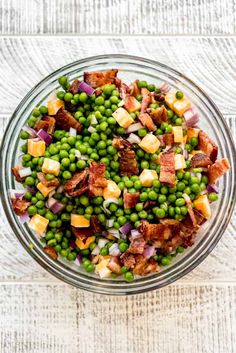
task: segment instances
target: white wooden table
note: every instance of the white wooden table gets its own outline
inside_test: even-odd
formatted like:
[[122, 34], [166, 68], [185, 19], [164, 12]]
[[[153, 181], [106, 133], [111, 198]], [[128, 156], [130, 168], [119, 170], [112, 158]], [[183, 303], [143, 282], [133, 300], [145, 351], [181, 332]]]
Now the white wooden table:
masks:
[[[222, 239], [212, 253], [198, 268], [171, 286], [142, 295], [126, 297], [110, 297], [88, 293], [69, 286], [57, 280], [40, 267], [23, 249], [5, 223], [5, 217], [1, 214], [0, 231], [0, 353], [7, 353], [149, 353], [167, 352], [184, 353], [227, 353], [236, 352], [236, 213]], [[221, 110], [236, 140], [236, 40], [234, 36], [236, 27], [236, 0], [138, 0], [134, 1], [122, 0], [0, 0], [0, 138], [4, 133], [6, 124], [17, 105], [30, 88], [46, 75], [63, 65], [83, 57], [105, 53], [128, 53], [155, 59], [180, 70], [201, 86], [213, 99]]]

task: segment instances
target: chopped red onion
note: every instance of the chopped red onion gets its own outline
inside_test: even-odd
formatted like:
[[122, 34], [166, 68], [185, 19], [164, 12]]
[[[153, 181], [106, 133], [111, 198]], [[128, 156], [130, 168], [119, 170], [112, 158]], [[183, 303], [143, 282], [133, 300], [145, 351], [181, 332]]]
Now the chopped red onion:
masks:
[[185, 148], [183, 151], [183, 155], [186, 161], [188, 158], [188, 152]]
[[89, 132], [92, 133], [96, 131], [96, 129], [92, 126], [90, 125], [88, 129]]
[[107, 228], [111, 228], [112, 227], [114, 223], [114, 219], [108, 219], [106, 222], [106, 226]]
[[56, 192], [55, 188], [54, 190], [53, 190], [48, 194], [48, 198], [51, 198]]
[[76, 262], [77, 261], [80, 266], [82, 262], [82, 254], [78, 254], [76, 258]]
[[120, 251], [117, 243], [114, 243], [109, 249], [109, 255], [114, 256], [119, 256], [121, 252]]
[[138, 238], [141, 237], [141, 233], [136, 229], [132, 229], [131, 232], [131, 239], [133, 240]]
[[103, 206], [104, 210], [107, 214], [111, 214], [110, 210], [107, 208], [111, 202], [112, 203], [118, 204], [118, 199], [113, 198], [109, 198], [105, 200], [104, 199]]
[[106, 237], [108, 233], [108, 232], [104, 230], [105, 231], [102, 231], [101, 235], [102, 233], [102, 236]]
[[154, 255], [155, 251], [155, 247], [153, 246], [146, 246], [144, 250], [143, 255], [148, 259]]
[[81, 155], [80, 159], [83, 160], [88, 160], [89, 157], [86, 155]]
[[23, 197], [25, 192], [21, 190], [19, 190], [9, 189], [10, 198], [13, 199], [17, 198], [21, 198]]
[[91, 121], [91, 125], [95, 125], [99, 123], [98, 122], [95, 116], [96, 115], [92, 115]]
[[141, 138], [135, 134], [133, 133], [131, 133], [127, 139], [127, 141], [128, 141], [132, 144], [139, 144], [141, 142]]
[[119, 239], [120, 238], [120, 234], [118, 230], [113, 228], [111, 228], [110, 230], [109, 228], [109, 233], [113, 235], [115, 237]]
[[100, 238], [98, 242], [98, 246], [100, 249], [104, 247], [109, 241], [107, 239], [101, 238]]
[[73, 137], [76, 137], [77, 134], [77, 130], [71, 127], [69, 131], [69, 135]]
[[134, 132], [138, 131], [139, 129], [143, 128], [143, 125], [140, 123], [134, 123], [136, 124], [131, 124], [126, 130], [125, 132], [128, 134]]
[[27, 223], [30, 219], [28, 212], [25, 212], [24, 214], [20, 216], [20, 220], [22, 224]]
[[44, 142], [48, 145], [52, 143], [52, 139], [51, 135], [50, 135], [45, 131], [46, 130], [40, 129], [37, 134], [37, 135], [41, 140], [46, 141]]
[[132, 225], [128, 223], [124, 224], [121, 228], [120, 226], [119, 231], [123, 234], [127, 236], [130, 232], [132, 228]]
[[95, 89], [94, 89], [89, 85], [85, 82], [81, 82], [79, 86], [79, 90], [85, 92], [87, 95], [92, 96], [95, 91]]
[[53, 205], [58, 201], [52, 197], [49, 197], [46, 203], [46, 207], [50, 209], [54, 206]]
[[22, 130], [27, 132], [31, 138], [35, 138], [37, 135], [36, 131], [32, 128], [26, 125], [27, 126], [23, 126], [22, 129]]
[[61, 184], [57, 189], [57, 193], [62, 193], [64, 188], [63, 184], [62, 186]]
[[118, 103], [118, 107], [120, 107], [124, 106], [124, 101], [122, 100]]
[[196, 173], [196, 175], [201, 182], [202, 175], [200, 174], [202, 173]]
[[93, 255], [98, 255], [100, 252], [100, 248], [97, 246], [96, 246], [91, 253]]
[[19, 169], [19, 176], [22, 178], [26, 177], [32, 174], [31, 168], [30, 167], [27, 167]]
[[34, 187], [26, 186], [26, 189], [33, 195], [35, 195], [37, 191]]
[[81, 152], [79, 150], [75, 150], [75, 156], [78, 158], [82, 157], [81, 156]]
[[215, 184], [210, 184], [208, 185], [207, 186], [207, 192], [210, 193], [214, 192], [217, 193], [219, 192], [218, 186]]
[[168, 83], [166, 82], [162, 82], [159, 87], [159, 88], [161, 92], [161, 93], [165, 93], [165, 94], [170, 91], [170, 87]]
[[191, 108], [184, 112], [183, 116], [185, 120], [185, 125], [188, 127], [194, 127], [199, 121], [199, 117], [198, 112], [194, 109], [196, 108]]
[[54, 214], [55, 214], [63, 210], [65, 206], [65, 205], [57, 201], [57, 202], [52, 205], [50, 209]]

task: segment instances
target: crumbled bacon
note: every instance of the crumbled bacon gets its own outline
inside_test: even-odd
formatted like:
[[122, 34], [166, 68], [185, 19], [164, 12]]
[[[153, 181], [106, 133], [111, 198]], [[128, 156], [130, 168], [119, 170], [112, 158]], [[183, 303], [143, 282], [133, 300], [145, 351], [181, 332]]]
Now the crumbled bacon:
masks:
[[143, 126], [147, 127], [149, 131], [155, 131], [157, 128], [155, 124], [154, 124], [152, 119], [148, 113], [140, 113], [138, 116], [138, 120], [140, 121]]
[[121, 79], [117, 78], [115, 78], [114, 82], [118, 89], [120, 93], [122, 99], [126, 98], [126, 96], [130, 94], [130, 89], [124, 82], [123, 83]]
[[112, 146], [117, 149], [120, 150], [127, 148], [129, 149], [133, 149], [134, 147], [131, 143], [120, 136], [118, 136], [114, 138], [112, 142]]
[[154, 93], [153, 96], [155, 100], [155, 101], [162, 102], [165, 100], [165, 96], [161, 93]]
[[141, 90], [141, 94], [143, 98], [142, 97], [141, 108], [141, 113], [146, 113], [147, 110], [149, 105], [150, 105], [152, 100], [152, 96], [150, 92], [145, 88], [142, 88]]
[[228, 160], [226, 159], [223, 159], [216, 161], [214, 164], [209, 167], [208, 172], [208, 176], [209, 182], [210, 184], [214, 184], [218, 179], [218, 178], [222, 176], [230, 169], [230, 165]]
[[130, 113], [140, 110], [141, 105], [136, 98], [130, 95], [126, 95], [123, 99], [124, 104], [124, 108]]
[[23, 198], [14, 198], [16, 199], [12, 199], [12, 205], [14, 210], [16, 214], [16, 215], [21, 216], [26, 212], [28, 207], [30, 206], [30, 202], [29, 202]]
[[42, 129], [45, 130], [48, 134], [53, 135], [53, 134], [55, 130], [56, 121], [54, 117], [48, 116], [46, 116], [40, 120], [36, 125], [34, 128], [37, 132], [38, 131]]
[[120, 260], [116, 257], [114, 256], [113, 255], [110, 259], [108, 264], [107, 265], [108, 269], [111, 269], [109, 270], [116, 274], [120, 274], [121, 272], [121, 267], [119, 261]]
[[138, 80], [134, 81], [130, 86], [130, 94], [135, 97], [138, 95], [140, 95], [141, 90], [140, 89], [137, 84], [138, 82]]
[[173, 146], [174, 144], [174, 134], [170, 133], [166, 133], [168, 134], [158, 135], [157, 138], [158, 138], [160, 142], [162, 147], [167, 146]]
[[120, 154], [119, 166], [121, 175], [123, 176], [127, 176], [138, 175], [139, 172], [138, 165], [135, 152], [131, 150], [126, 148], [126, 149], [120, 151], [119, 156]]
[[126, 188], [123, 193], [124, 206], [125, 210], [127, 208], [134, 208], [139, 201], [140, 199], [140, 193], [138, 192], [132, 193], [128, 193]]
[[26, 178], [27, 177], [20, 177], [19, 172], [20, 168], [21, 169], [23, 168], [20, 166], [16, 166], [12, 168], [12, 172], [16, 179], [19, 183], [23, 183]]
[[155, 124], [161, 124], [162, 122], [166, 122], [168, 117], [167, 115], [167, 111], [165, 107], [163, 106], [160, 107], [156, 109], [152, 110], [151, 109], [150, 115], [152, 119]]
[[114, 83], [114, 79], [116, 78], [118, 71], [117, 69], [113, 69], [111, 70], [110, 70], [102, 72], [84, 72], [84, 81], [92, 87], [95, 88], [103, 86], [107, 84], [111, 84]]
[[83, 170], [85, 171], [75, 173], [71, 179], [67, 181], [64, 185], [64, 191], [70, 196], [78, 196], [82, 194], [87, 191], [89, 187], [88, 184], [88, 179], [89, 173], [88, 169]]
[[124, 266], [128, 268], [126, 269], [133, 269], [135, 265], [135, 257], [134, 255], [129, 253], [130, 252], [126, 252], [122, 254], [120, 258], [121, 261]]
[[51, 180], [50, 181], [46, 180], [44, 173], [40, 172], [38, 172], [37, 175], [38, 178], [41, 183], [47, 187], [55, 186], [56, 187], [60, 184], [59, 180], [56, 178], [55, 178]]
[[51, 246], [45, 246], [43, 250], [44, 250], [44, 252], [48, 254], [53, 260], [57, 260], [58, 256], [58, 254], [55, 249]]
[[136, 263], [134, 268], [133, 271], [134, 274], [141, 275], [141, 276], [146, 275], [153, 272], [156, 272], [159, 268], [157, 264], [154, 259], [150, 259], [149, 261], [142, 255], [136, 255], [135, 258]]
[[143, 254], [146, 243], [147, 242], [143, 239], [145, 238], [140, 237], [140, 238], [135, 239], [131, 242], [129, 247], [128, 249], [129, 253], [136, 254]]
[[218, 152], [218, 147], [209, 137], [206, 133], [201, 130], [198, 135], [198, 148], [202, 151], [210, 158], [212, 162], [215, 162]]
[[69, 131], [71, 127], [77, 130], [77, 132], [80, 132], [82, 129], [82, 125], [66, 110], [62, 108], [61, 107], [55, 116], [57, 125], [64, 130]]
[[190, 197], [185, 193], [183, 193], [183, 197], [186, 203], [189, 215], [192, 221], [194, 227], [196, 227], [197, 223], [197, 221], [195, 215], [193, 211], [192, 204]]
[[213, 164], [210, 158], [206, 155], [202, 153], [196, 153], [191, 159], [191, 167], [195, 168], [196, 167], [207, 167]]
[[96, 215], [92, 215], [90, 221], [90, 226], [95, 234], [101, 234], [101, 233], [103, 230], [102, 226]]
[[79, 87], [81, 82], [77, 79], [75, 79], [70, 85], [67, 90], [69, 92], [73, 94], [74, 95], [78, 93], [79, 91]]
[[107, 179], [105, 178], [105, 174], [106, 168], [105, 164], [101, 163], [97, 163], [93, 161], [92, 161], [91, 165], [89, 169], [89, 195], [94, 197], [95, 196], [102, 196], [104, 188], [107, 186]]
[[76, 238], [80, 239], [81, 241], [85, 243], [87, 238], [94, 235], [93, 228], [92, 230], [91, 226], [86, 228], [73, 227], [72, 225], [71, 229]]
[[151, 208], [157, 205], [157, 202], [155, 201], [149, 200], [145, 202], [143, 208], [146, 209]]
[[146, 241], [153, 240], [157, 240], [168, 239], [170, 235], [170, 233], [168, 229], [168, 226], [161, 224], [150, 224], [150, 223], [146, 221], [142, 221], [140, 228], [140, 231]]
[[172, 151], [167, 151], [169, 152], [162, 153], [160, 156], [160, 166], [161, 164], [160, 172], [160, 176], [159, 178], [160, 182], [165, 184], [171, 187], [174, 187], [176, 182], [175, 169], [175, 157], [174, 159], [175, 153]]

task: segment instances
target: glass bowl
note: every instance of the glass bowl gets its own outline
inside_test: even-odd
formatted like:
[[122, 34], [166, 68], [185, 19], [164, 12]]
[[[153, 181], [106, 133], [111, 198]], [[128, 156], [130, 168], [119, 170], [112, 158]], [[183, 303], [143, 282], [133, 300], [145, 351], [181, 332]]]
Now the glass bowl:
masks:
[[[34, 259], [53, 275], [70, 284], [83, 289], [99, 293], [116, 295], [135, 294], [162, 287], [178, 279], [193, 269], [208, 255], [218, 242], [225, 230], [232, 214], [236, 194], [235, 175], [235, 149], [230, 132], [220, 112], [210, 98], [195, 84], [189, 79], [175, 70], [161, 63], [146, 59], [122, 54], [123, 55], [104, 55], [87, 58], [69, 64], [54, 72], [45, 78], [28, 93], [18, 106], [10, 120], [3, 139], [1, 148], [0, 183], [0, 188], [3, 208], [12, 229], [21, 243]], [[137, 79], [146, 80], [151, 83], [157, 84], [163, 81], [168, 82], [173, 88], [183, 91], [197, 108], [201, 118], [200, 126], [212, 137], [219, 147], [219, 158], [223, 157], [228, 158], [232, 168], [220, 181], [219, 200], [215, 203], [211, 219], [201, 227], [194, 245], [183, 253], [175, 257], [170, 265], [164, 268], [158, 273], [135, 279], [132, 283], [125, 282], [122, 278], [112, 279], [100, 279], [97, 275], [84, 272], [83, 267], [62, 260], [54, 261], [44, 252], [40, 240], [29, 228], [26, 224], [22, 224], [19, 219], [14, 213], [11, 206], [8, 190], [17, 188], [21, 185], [16, 183], [10, 169], [19, 162], [19, 132], [35, 106], [46, 101], [49, 94], [59, 87], [58, 78], [63, 75], [68, 75], [70, 80], [82, 77], [84, 71], [100, 71], [112, 68], [119, 68], [119, 77], [123, 78], [128, 83]]]

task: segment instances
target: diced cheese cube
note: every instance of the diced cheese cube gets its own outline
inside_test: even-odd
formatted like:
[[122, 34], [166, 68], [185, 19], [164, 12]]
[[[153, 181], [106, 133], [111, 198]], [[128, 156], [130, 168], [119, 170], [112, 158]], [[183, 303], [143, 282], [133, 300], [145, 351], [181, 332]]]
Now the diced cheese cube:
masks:
[[139, 145], [145, 152], [153, 154], [158, 150], [160, 146], [160, 142], [156, 136], [151, 133], [149, 133], [143, 138], [139, 144]]
[[176, 96], [176, 92], [172, 91], [168, 93], [167, 93], [165, 97], [165, 102], [168, 106], [169, 108], [173, 110], [173, 105], [177, 99]]
[[190, 100], [189, 102], [184, 96], [182, 99], [176, 99], [176, 100], [173, 104], [173, 109], [178, 116], [182, 117], [182, 116], [186, 110], [190, 108], [191, 106]]
[[111, 259], [103, 259], [102, 261], [97, 264], [95, 268], [95, 272], [101, 277], [99, 278], [106, 278], [110, 277], [112, 273], [108, 267], [107, 266], [110, 260]]
[[158, 179], [158, 176], [156, 171], [154, 170], [144, 169], [140, 175], [139, 178], [142, 185], [143, 186], [147, 187], [151, 187], [153, 185], [153, 181]]
[[86, 226], [86, 228], [90, 226], [90, 220], [89, 220], [82, 215], [75, 214], [71, 214], [71, 225], [75, 227], [85, 228]]
[[43, 184], [40, 181], [37, 185], [38, 190], [41, 192], [44, 197], [48, 196], [48, 195], [51, 191], [55, 189], [55, 187], [53, 186], [48, 187]]
[[63, 107], [63, 109], [65, 105], [63, 100], [55, 99], [53, 100], [48, 101], [48, 114], [51, 115], [55, 115], [58, 111], [59, 109]]
[[195, 137], [198, 138], [198, 135], [200, 131], [200, 129], [192, 128], [188, 128], [187, 131], [187, 136], [186, 134], [187, 138], [187, 142], [189, 142], [191, 138]]
[[104, 188], [103, 193], [103, 197], [106, 199], [113, 198], [118, 199], [121, 193], [121, 191], [118, 186], [114, 181], [110, 180], [107, 181], [107, 186]]
[[112, 114], [115, 119], [120, 126], [124, 128], [128, 128], [134, 121], [128, 112], [124, 108], [120, 107]]
[[58, 176], [59, 172], [60, 172], [60, 168], [61, 166], [59, 162], [55, 160], [49, 158], [45, 158], [42, 167], [42, 172], [45, 173], [54, 174], [52, 175]]
[[174, 142], [177, 143], [183, 143], [184, 140], [183, 135], [183, 130], [182, 126], [174, 126], [172, 129], [174, 136]]
[[34, 157], [39, 157], [44, 155], [46, 149], [46, 145], [44, 141], [33, 141], [33, 139], [28, 139], [28, 154], [29, 154]]
[[87, 249], [88, 249], [91, 244], [95, 242], [95, 238], [96, 238], [95, 236], [91, 236], [87, 238], [85, 244], [81, 239], [77, 238], [75, 242], [77, 247], [82, 250]]
[[193, 202], [195, 208], [202, 213], [205, 218], [209, 219], [211, 216], [211, 210], [209, 201], [207, 195], [201, 195], [195, 200]]
[[186, 163], [183, 155], [181, 154], [176, 154], [175, 157], [175, 170], [185, 169], [186, 167]]
[[31, 229], [40, 234], [43, 234], [45, 231], [49, 222], [49, 220], [45, 218], [38, 214], [35, 214], [31, 219], [29, 223], [28, 224]]

